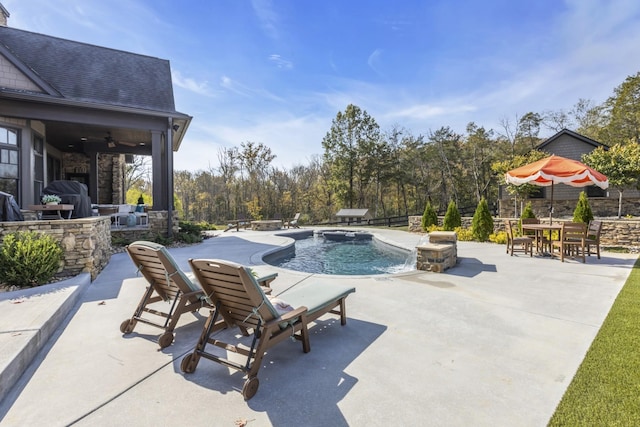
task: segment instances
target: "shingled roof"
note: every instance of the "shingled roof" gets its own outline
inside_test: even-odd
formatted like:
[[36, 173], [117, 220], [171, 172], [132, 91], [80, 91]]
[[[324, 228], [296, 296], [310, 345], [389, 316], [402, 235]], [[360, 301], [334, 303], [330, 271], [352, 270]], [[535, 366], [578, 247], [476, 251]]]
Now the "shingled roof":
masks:
[[[0, 26], [0, 51], [19, 68], [24, 70], [43, 90], [36, 94], [45, 98], [49, 97], [79, 102], [93, 103], [110, 106], [120, 106], [162, 112], [175, 112], [170, 66], [169, 61], [152, 57], [82, 43], [12, 28]], [[0, 88], [3, 92], [11, 89]]]

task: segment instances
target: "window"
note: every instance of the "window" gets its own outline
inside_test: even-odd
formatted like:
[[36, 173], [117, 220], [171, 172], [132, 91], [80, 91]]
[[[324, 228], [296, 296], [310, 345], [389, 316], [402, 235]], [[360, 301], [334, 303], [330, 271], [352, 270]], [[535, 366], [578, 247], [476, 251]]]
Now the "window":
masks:
[[593, 185], [586, 187], [586, 193], [588, 197], [606, 197], [606, 191], [594, 185]]
[[0, 127], [0, 190], [13, 195], [20, 204], [18, 188], [19, 176], [19, 158], [18, 131], [4, 127]]

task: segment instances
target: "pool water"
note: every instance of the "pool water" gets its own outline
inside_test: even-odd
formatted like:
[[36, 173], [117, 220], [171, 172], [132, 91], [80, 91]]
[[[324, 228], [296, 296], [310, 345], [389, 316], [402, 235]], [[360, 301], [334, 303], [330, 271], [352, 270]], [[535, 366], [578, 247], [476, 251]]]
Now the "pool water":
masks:
[[270, 262], [272, 265], [301, 272], [341, 275], [371, 275], [395, 273], [412, 269], [404, 266], [410, 256], [409, 254], [372, 240], [362, 241], [333, 241], [327, 240], [321, 236], [316, 236], [295, 241], [295, 253], [283, 258]]

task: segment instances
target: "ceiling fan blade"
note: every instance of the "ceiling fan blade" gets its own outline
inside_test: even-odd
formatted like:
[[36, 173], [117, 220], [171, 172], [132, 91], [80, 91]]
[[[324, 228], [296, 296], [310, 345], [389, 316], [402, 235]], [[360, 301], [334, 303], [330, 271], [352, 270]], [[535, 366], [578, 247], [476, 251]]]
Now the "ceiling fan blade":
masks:
[[134, 147], [138, 145], [139, 144], [131, 142], [125, 141], [117, 141], [119, 144], [131, 147]]

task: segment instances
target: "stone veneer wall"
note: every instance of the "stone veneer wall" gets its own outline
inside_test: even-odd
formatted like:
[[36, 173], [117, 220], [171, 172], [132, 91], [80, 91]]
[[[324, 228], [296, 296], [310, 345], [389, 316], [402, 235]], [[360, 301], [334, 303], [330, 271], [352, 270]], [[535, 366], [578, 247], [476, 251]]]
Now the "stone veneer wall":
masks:
[[[125, 156], [121, 154], [98, 153], [98, 200], [91, 199], [93, 204], [119, 204], [124, 203], [125, 199], [124, 188], [124, 178]], [[90, 160], [88, 156], [82, 153], [63, 153], [63, 180], [70, 173], [90, 173]]]
[[[640, 248], [640, 219], [601, 219], [603, 223], [601, 233], [601, 246], [633, 248]], [[422, 232], [421, 223], [422, 216], [409, 216], [409, 232]], [[512, 218], [493, 218], [494, 224], [494, 232], [500, 231], [504, 231], [504, 222], [508, 219], [514, 220]], [[471, 227], [472, 217], [462, 217], [462, 225], [465, 229]], [[443, 217], [439, 217], [439, 224], [442, 224]], [[556, 221], [566, 221], [569, 219], [559, 219]]]
[[[612, 197], [608, 198], [589, 198], [589, 204], [595, 217], [610, 217], [617, 216], [618, 212], [618, 199], [616, 190], [612, 190]], [[577, 200], [574, 199], [570, 200], [553, 200], [554, 212], [554, 217], [572, 217], [577, 204]], [[635, 216], [640, 216], [640, 198], [634, 197], [622, 198], [622, 216], [630, 215]], [[540, 218], [548, 217], [550, 200], [546, 199], [527, 199], [525, 204], [531, 202], [533, 213]], [[501, 200], [499, 207], [499, 217], [514, 217], [514, 205], [513, 201]], [[518, 216], [521, 212], [522, 204], [518, 203]]]
[[63, 220], [51, 220], [8, 222], [0, 222], [0, 237], [4, 238], [6, 234], [18, 231], [39, 231], [53, 236], [60, 244], [63, 250], [62, 268], [58, 274], [62, 276], [75, 275], [85, 272], [90, 273], [92, 280], [96, 278], [98, 274], [107, 264], [111, 255], [111, 244], [110, 217], [90, 217], [81, 219]]
[[[140, 240], [153, 240], [155, 236], [160, 235], [167, 238], [168, 220], [168, 211], [148, 211], [149, 221], [149, 228], [133, 228], [129, 229], [126, 227], [111, 231], [112, 235], [131, 241]], [[173, 213], [172, 227], [172, 231], [175, 236], [179, 231], [179, 219], [175, 210]]]

